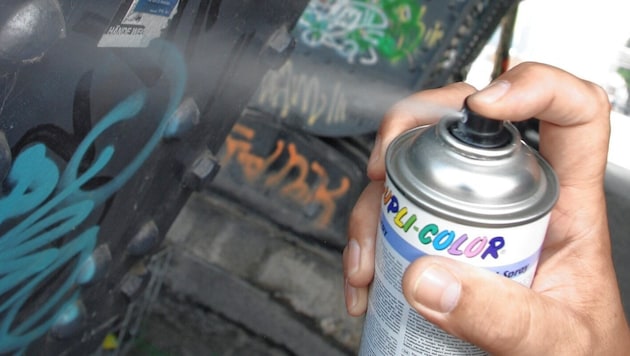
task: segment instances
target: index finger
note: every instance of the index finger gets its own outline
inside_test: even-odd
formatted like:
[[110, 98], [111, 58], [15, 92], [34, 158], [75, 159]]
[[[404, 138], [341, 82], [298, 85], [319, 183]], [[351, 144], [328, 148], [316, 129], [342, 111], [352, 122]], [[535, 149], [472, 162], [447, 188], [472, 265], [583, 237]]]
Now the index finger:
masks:
[[540, 136], [540, 152], [554, 168], [560, 180], [560, 185], [589, 187], [602, 182], [606, 164], [610, 126], [609, 121], [610, 105], [606, 93], [598, 86], [559, 69], [546, 65], [535, 63], [524, 63], [505, 73], [487, 88], [473, 95], [468, 99], [468, 103], [473, 110], [487, 117], [504, 120], [519, 121], [534, 117], [541, 119]]

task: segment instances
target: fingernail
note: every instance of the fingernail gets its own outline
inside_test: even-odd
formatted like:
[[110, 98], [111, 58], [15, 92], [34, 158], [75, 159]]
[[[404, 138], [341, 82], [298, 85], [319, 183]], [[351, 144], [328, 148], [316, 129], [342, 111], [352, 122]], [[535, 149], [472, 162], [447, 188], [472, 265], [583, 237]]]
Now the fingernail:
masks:
[[417, 281], [415, 287], [413, 294], [415, 301], [430, 309], [434, 310], [441, 313], [448, 313], [457, 305], [461, 291], [461, 285], [458, 279], [446, 269], [436, 265], [432, 265], [425, 270]]
[[503, 97], [510, 88], [511, 85], [510, 82], [503, 80], [498, 80], [493, 82], [485, 88], [478, 92], [473, 95], [477, 101], [481, 101], [488, 104], [494, 103]]
[[359, 269], [360, 265], [360, 257], [361, 249], [359, 243], [355, 239], [351, 239], [348, 244], [348, 258], [347, 263], [348, 261], [347, 272], [347, 277], [349, 277], [356, 273]]
[[356, 288], [353, 287], [349, 284], [348, 279], [345, 279], [345, 284], [344, 286], [346, 302], [346, 307], [348, 311], [352, 311], [356, 305], [358, 301], [358, 296]]
[[373, 149], [368, 161], [368, 167], [370, 167], [376, 164], [380, 158], [381, 147], [381, 136], [377, 135], [375, 139]]

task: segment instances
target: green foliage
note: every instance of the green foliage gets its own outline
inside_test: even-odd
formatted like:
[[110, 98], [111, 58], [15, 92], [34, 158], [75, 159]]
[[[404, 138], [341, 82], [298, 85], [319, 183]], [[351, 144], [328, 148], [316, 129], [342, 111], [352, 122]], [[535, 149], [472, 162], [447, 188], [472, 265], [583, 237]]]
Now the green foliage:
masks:
[[625, 81], [627, 86], [630, 87], [630, 70], [629, 68], [619, 67], [617, 71], [623, 78]]
[[[628, 88], [630, 92], [630, 68], [623, 67], [619, 67], [617, 70], [617, 71], [622, 77], [625, 80], [627, 88]], [[630, 39], [628, 39], [626, 43], [626, 48], [630, 48]]]

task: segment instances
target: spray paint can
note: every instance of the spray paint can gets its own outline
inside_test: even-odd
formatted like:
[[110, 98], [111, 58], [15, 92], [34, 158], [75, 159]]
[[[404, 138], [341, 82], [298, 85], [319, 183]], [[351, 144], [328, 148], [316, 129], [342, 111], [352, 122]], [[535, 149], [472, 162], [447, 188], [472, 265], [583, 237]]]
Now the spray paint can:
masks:
[[557, 178], [551, 168], [537, 152], [523, 143], [517, 129], [509, 123], [484, 118], [466, 108], [458, 115], [448, 115], [434, 125], [417, 128], [404, 133], [392, 142], [387, 151], [386, 164], [387, 175], [382, 203], [380, 227], [378, 231], [375, 262], [375, 275], [371, 288], [359, 355], [485, 355], [484, 351], [475, 346], [451, 336], [427, 321], [408, 305], [402, 293], [401, 284], [402, 274], [410, 262], [424, 255], [437, 255], [444, 256], [488, 269], [529, 287], [532, 282], [548, 223], [550, 212], [557, 199], [559, 188]]

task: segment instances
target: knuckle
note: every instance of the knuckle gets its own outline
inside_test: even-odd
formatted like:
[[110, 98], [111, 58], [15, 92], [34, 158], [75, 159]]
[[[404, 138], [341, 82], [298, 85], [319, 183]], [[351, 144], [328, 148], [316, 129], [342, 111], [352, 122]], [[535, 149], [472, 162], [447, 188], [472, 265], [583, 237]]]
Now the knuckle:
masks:
[[611, 108], [611, 104], [608, 95], [604, 89], [600, 86], [591, 82], [587, 82], [587, 86], [589, 90], [594, 101], [595, 107], [605, 112], [610, 112]]

